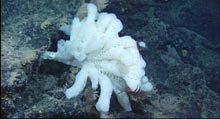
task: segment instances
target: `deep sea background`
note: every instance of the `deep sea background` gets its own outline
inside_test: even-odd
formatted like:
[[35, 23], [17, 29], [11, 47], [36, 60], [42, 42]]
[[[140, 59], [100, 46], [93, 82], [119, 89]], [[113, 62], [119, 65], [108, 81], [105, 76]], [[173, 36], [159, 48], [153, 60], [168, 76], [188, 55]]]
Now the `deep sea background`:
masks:
[[[129, 35], [138, 42], [142, 41], [146, 43], [147, 48], [139, 48], [140, 52], [147, 64], [146, 69], [146, 74], [153, 83], [155, 88], [151, 93], [129, 94], [133, 112], [124, 112], [118, 103], [115, 94], [112, 95], [109, 117], [128, 118], [211, 118], [220, 118], [220, 39], [219, 35], [220, 27], [220, 0], [109, 0], [108, 5], [100, 12], [114, 13], [121, 21], [124, 26], [119, 35], [122, 36]], [[94, 94], [88, 81], [86, 88], [82, 94], [75, 98], [67, 100], [63, 92], [74, 83], [75, 76], [80, 69], [76, 67], [71, 67], [55, 61], [47, 60], [41, 60], [40, 55], [45, 51], [57, 51], [57, 40], [70, 38], [57, 29], [65, 23], [70, 24], [80, 6], [80, 0], [2, 0], [1, 3], [1, 104], [1, 118], [39, 118], [48, 117], [101, 117], [94, 107], [97, 100], [91, 100], [90, 98]]]

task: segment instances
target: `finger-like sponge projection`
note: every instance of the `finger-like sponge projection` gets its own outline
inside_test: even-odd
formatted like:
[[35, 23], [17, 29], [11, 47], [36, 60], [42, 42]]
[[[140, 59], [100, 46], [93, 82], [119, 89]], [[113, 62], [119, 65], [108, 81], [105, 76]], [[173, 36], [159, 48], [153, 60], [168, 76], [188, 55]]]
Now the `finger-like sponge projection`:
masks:
[[120, 20], [116, 16], [115, 14], [105, 13], [98, 13], [95, 4], [87, 4], [88, 16], [81, 20], [77, 17], [74, 18], [71, 25], [67, 25], [61, 26], [60, 30], [65, 31], [63, 32], [70, 36], [70, 40], [65, 41], [61, 39], [58, 43], [58, 48], [57, 52], [51, 52], [47, 51], [41, 56], [45, 59], [55, 60], [64, 63], [68, 65], [76, 66], [80, 66], [82, 68], [76, 76], [75, 82], [70, 88], [65, 91], [65, 94], [68, 99], [76, 96], [80, 94], [83, 90], [86, 85], [87, 79], [90, 79], [92, 83], [92, 87], [95, 91], [100, 84], [100, 90], [101, 90], [99, 98], [96, 104], [96, 109], [100, 112], [109, 112], [110, 100], [113, 91], [115, 93], [119, 102], [123, 108], [127, 111], [131, 111], [131, 108], [128, 96], [124, 89], [130, 88], [131, 91], [136, 91], [140, 90], [144, 91], [148, 91], [152, 90], [153, 86], [148, 80], [147, 76], [145, 76], [145, 69], [146, 64], [139, 52], [137, 48], [136, 41], [129, 36], [118, 37], [118, 33], [122, 30], [123, 26]]

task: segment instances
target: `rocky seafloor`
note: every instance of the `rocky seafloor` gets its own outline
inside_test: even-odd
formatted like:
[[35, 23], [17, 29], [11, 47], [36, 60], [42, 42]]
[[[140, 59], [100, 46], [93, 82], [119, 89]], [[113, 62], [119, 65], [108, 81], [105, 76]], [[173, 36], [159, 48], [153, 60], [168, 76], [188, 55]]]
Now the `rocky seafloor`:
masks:
[[[147, 64], [146, 71], [147, 75], [153, 83], [155, 88], [152, 92], [146, 94], [141, 92], [135, 93], [129, 93], [130, 100], [133, 112], [124, 112], [118, 103], [115, 94], [112, 95], [110, 108], [109, 117], [136, 118], [166, 118], [170, 117], [181, 118], [215, 118], [220, 117], [220, 56], [219, 23], [220, 19], [219, 10], [220, 1], [216, 0], [114, 0], [110, 0], [103, 12], [115, 13], [125, 26], [119, 35], [129, 35], [138, 41], [144, 41], [148, 47], [140, 51]], [[59, 39], [68, 39], [68, 37], [58, 30], [61, 25], [65, 23], [70, 23], [80, 5], [80, 0], [1, 0], [1, 19], [1, 103], [1, 118], [31, 118], [54, 117], [101, 117], [94, 107], [100, 90], [92, 91], [89, 81], [85, 90], [78, 96], [69, 100], [64, 96], [64, 91], [74, 83], [75, 76], [80, 69], [57, 62], [48, 60], [43, 60], [39, 57], [45, 50], [56, 51], [56, 44]]]

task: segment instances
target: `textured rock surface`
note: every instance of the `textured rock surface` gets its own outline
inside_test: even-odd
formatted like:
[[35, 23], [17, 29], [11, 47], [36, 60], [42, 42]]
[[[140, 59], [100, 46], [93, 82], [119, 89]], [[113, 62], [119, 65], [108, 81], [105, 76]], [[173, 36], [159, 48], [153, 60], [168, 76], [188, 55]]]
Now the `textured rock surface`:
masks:
[[[115, 13], [123, 23], [124, 27], [120, 34], [123, 35], [130, 35], [138, 41], [146, 41], [147, 49], [140, 49], [143, 57], [147, 64], [146, 72], [154, 83], [157, 89], [150, 94], [145, 94], [141, 92], [134, 94], [128, 91], [131, 101], [133, 112], [124, 112], [118, 103], [115, 94], [111, 99], [111, 106], [109, 115], [115, 117], [200, 117], [220, 117], [219, 109], [220, 105], [219, 72], [219, 52], [220, 47], [219, 38], [219, 15], [219, 0], [214, 0], [207, 2], [204, 0], [183, 0], [179, 1], [171, 0], [129, 0], [125, 1], [121, 0], [112, 0], [104, 11]], [[1, 105], [1, 117], [33, 117], [83, 117], [88, 114], [91, 117], [99, 117], [99, 115], [93, 106], [96, 101], [88, 98], [89, 96], [87, 92], [91, 92], [91, 89], [86, 89], [83, 94], [70, 100], [65, 99], [63, 91], [73, 84], [78, 68], [69, 68], [68, 66], [57, 62], [47, 61], [41, 61], [38, 57], [41, 52], [47, 50], [56, 51], [56, 43], [58, 39], [70, 39], [56, 30], [64, 23], [70, 23], [79, 6], [79, 1], [67, 0], [42, 1], [28, 0], [2, 0], [2, 20], [1, 24], [2, 29], [1, 52]], [[175, 65], [170, 65], [169, 59], [175, 59]], [[171, 56], [169, 48], [178, 53]], [[48, 24], [43, 28], [46, 30], [41, 29], [41, 23]], [[183, 50], [187, 50], [187, 55], [182, 54]], [[166, 61], [160, 58], [166, 56]], [[94, 92], [94, 95], [100, 92]], [[90, 85], [88, 81], [87, 85]]]

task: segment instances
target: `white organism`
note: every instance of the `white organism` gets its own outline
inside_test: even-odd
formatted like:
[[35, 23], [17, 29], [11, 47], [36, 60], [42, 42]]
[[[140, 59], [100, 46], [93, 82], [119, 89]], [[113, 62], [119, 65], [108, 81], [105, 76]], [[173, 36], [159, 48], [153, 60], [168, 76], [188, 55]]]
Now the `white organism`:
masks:
[[118, 34], [123, 28], [121, 21], [114, 14], [106, 13], [98, 13], [95, 4], [87, 4], [88, 15], [84, 19], [80, 21], [77, 17], [74, 18], [71, 25], [67, 25], [61, 26], [60, 30], [61, 30], [68, 35], [70, 35], [70, 40], [65, 41], [61, 39], [58, 42], [58, 48], [57, 52], [51, 52], [47, 51], [41, 56], [45, 59], [55, 60], [69, 65], [82, 67], [76, 77], [75, 82], [72, 87], [71, 87], [65, 91], [65, 94], [68, 99], [76, 96], [80, 94], [83, 90], [87, 83], [88, 76], [92, 83], [92, 87], [95, 91], [100, 85], [100, 95], [98, 100], [96, 104], [96, 109], [100, 112], [104, 113], [109, 111], [110, 101], [111, 96], [113, 91], [115, 93], [119, 102], [123, 108], [127, 111], [131, 111], [131, 108], [128, 96], [124, 89], [130, 88], [130, 90], [135, 92], [139, 90], [146, 91], [151, 91], [153, 87], [145, 75], [145, 69], [146, 64], [139, 52], [137, 48], [136, 41], [129, 36], [119, 37]]
[[146, 42], [141, 41], [137, 43], [139, 44], [139, 46], [143, 48], [147, 48], [146, 44], [144, 43]]

